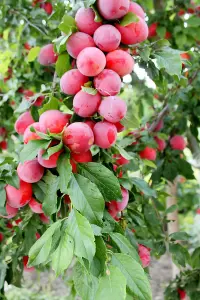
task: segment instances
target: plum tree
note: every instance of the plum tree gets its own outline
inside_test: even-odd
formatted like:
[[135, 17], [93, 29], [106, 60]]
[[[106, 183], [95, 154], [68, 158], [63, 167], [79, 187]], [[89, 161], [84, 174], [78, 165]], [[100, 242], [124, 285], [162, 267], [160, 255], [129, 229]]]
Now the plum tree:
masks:
[[121, 34], [121, 40], [123, 44], [127, 45], [140, 43], [146, 40], [148, 36], [148, 27], [146, 23], [143, 19], [138, 16], [139, 20], [140, 21], [134, 22], [126, 26], [122, 26], [118, 24], [116, 24], [117, 29], [118, 29]]
[[85, 33], [81, 32], [77, 32], [73, 34], [69, 37], [69, 38], [66, 45], [67, 50], [70, 55], [71, 56], [76, 59], [81, 51], [86, 48], [89, 47], [95, 47], [95, 44], [93, 38], [89, 35]]
[[116, 50], [120, 44], [121, 40], [121, 34], [114, 26], [107, 24], [99, 27], [95, 32], [93, 37], [95, 42], [96, 46], [104, 52], [108, 52]]
[[38, 140], [42, 138], [36, 134], [38, 133], [35, 132], [33, 132], [32, 133], [31, 128], [33, 128], [38, 131], [40, 131], [40, 126], [39, 122], [36, 122], [32, 124], [27, 127], [24, 133], [23, 138], [24, 143], [26, 144], [31, 140]]
[[89, 117], [96, 113], [98, 110], [99, 106], [101, 102], [101, 96], [98, 92], [96, 95], [91, 95], [83, 91], [79, 91], [75, 96], [73, 100], [73, 107], [76, 114], [82, 117]]
[[35, 159], [28, 161], [24, 162], [24, 164], [20, 163], [18, 166], [17, 171], [19, 178], [25, 182], [30, 183], [35, 183], [39, 181], [40, 181], [43, 176], [44, 172], [44, 168], [39, 164], [37, 159]]
[[102, 22], [96, 22], [95, 19], [95, 14], [93, 9], [91, 8], [80, 8], [77, 12], [75, 16], [75, 18], [76, 24], [79, 30], [80, 31], [86, 33], [90, 35], [93, 35], [95, 31], [98, 27], [102, 25]]
[[115, 126], [115, 125], [105, 121], [102, 121], [95, 124], [93, 131], [94, 132], [95, 144], [101, 148], [106, 149], [110, 148], [115, 144], [117, 137], [117, 130]]
[[39, 214], [44, 213], [42, 208], [42, 204], [38, 202], [33, 198], [32, 197], [28, 204], [30, 208], [34, 213]]
[[19, 117], [15, 123], [15, 130], [18, 134], [23, 135], [27, 127], [32, 124], [35, 123], [29, 111], [25, 112], [19, 116]]
[[89, 81], [89, 78], [80, 73], [79, 70], [75, 69], [72, 69], [64, 74], [61, 78], [60, 83], [61, 91], [66, 94], [70, 95], [74, 95], [80, 91], [82, 86]]
[[186, 143], [184, 137], [179, 135], [177, 135], [173, 136], [170, 140], [170, 144], [172, 148], [172, 149], [177, 150], [184, 150], [186, 146]]
[[156, 160], [156, 155], [157, 157], [156, 151], [155, 149], [150, 147], [146, 146], [144, 150], [140, 151], [139, 154], [142, 159], [152, 160], [152, 161]]
[[99, 107], [98, 111], [101, 116], [105, 118], [106, 121], [113, 123], [119, 122], [121, 120], [125, 117], [127, 110], [127, 106], [125, 102], [120, 97], [114, 96], [109, 96], [111, 97], [106, 97], [101, 103]]
[[45, 111], [40, 117], [39, 120], [40, 128], [41, 132], [46, 133], [49, 131], [49, 132], [54, 133], [60, 133], [62, 132], [64, 127], [67, 126], [67, 125], [69, 121], [69, 116], [63, 113], [58, 110], [47, 110], [49, 111]]
[[142, 7], [138, 4], [134, 2], [130, 2], [129, 10], [128, 11], [133, 13], [134, 14], [135, 14], [143, 19], [145, 19], [145, 13]]
[[129, 53], [126, 52], [122, 50], [116, 50], [111, 52], [106, 55], [106, 68], [110, 69], [114, 71], [120, 76], [122, 77], [129, 74], [133, 71], [134, 65], [134, 60]]
[[121, 88], [122, 82], [121, 84], [121, 80], [119, 76], [116, 72], [113, 71], [108, 69], [104, 69], [99, 75], [94, 78], [94, 85], [95, 87], [101, 95], [106, 96], [114, 96], [118, 94]]
[[26, 205], [30, 200], [32, 196], [32, 185], [21, 180], [20, 181], [20, 185], [19, 189], [16, 188], [10, 185], [8, 185], [5, 187], [7, 202], [11, 207], [16, 208], [20, 208]]
[[79, 70], [83, 75], [91, 77], [92, 76], [96, 76], [100, 73], [102, 72], [105, 67], [106, 63], [106, 59], [104, 53], [99, 49], [92, 47], [88, 47], [81, 51], [77, 59], [77, 66]]
[[80, 153], [88, 151], [93, 144], [94, 142], [94, 137], [93, 133], [91, 129], [87, 124], [80, 122], [76, 122], [72, 124], [65, 128], [63, 135], [63, 141], [65, 145], [69, 147], [71, 151], [76, 153]]
[[56, 53], [55, 54], [53, 44], [48, 44], [44, 46], [43, 46], [40, 51], [38, 58], [38, 61], [41, 65], [48, 66], [56, 63], [58, 57]]
[[124, 16], [128, 11], [130, 3], [129, 0], [120, 0], [116, 2], [116, 0], [109, 0], [111, 1], [103, 0], [98, 0], [97, 2], [97, 6], [100, 13], [106, 20], [111, 20], [118, 19]]
[[57, 162], [60, 155], [63, 151], [64, 150], [61, 150], [53, 154], [47, 159], [43, 158], [43, 153], [44, 155], [45, 151], [46, 150], [40, 149], [38, 153], [38, 161], [40, 165], [46, 168], [55, 168], [57, 166]]

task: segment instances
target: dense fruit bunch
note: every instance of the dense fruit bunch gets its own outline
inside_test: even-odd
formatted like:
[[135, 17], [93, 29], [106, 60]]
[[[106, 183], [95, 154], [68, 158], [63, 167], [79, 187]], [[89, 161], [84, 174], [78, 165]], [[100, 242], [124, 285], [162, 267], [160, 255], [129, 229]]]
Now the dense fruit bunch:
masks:
[[[73, 172], [77, 173], [77, 163], [92, 162], [92, 155], [90, 148], [94, 144], [103, 149], [109, 149], [114, 145], [117, 139], [117, 133], [124, 129], [120, 122], [125, 117], [127, 110], [126, 103], [118, 96], [122, 86], [121, 77], [131, 73], [134, 67], [134, 60], [128, 52], [119, 49], [121, 43], [126, 44], [140, 43], [148, 37], [148, 29], [144, 19], [145, 14], [140, 6], [129, 2], [129, 0], [111, 1], [107, 4], [100, 0], [96, 2], [100, 13], [104, 20], [100, 22], [94, 22], [95, 14], [92, 8], [82, 8], [77, 11], [75, 18], [79, 31], [72, 34], [67, 40], [66, 49], [72, 58], [77, 60], [72, 64], [78, 67], [66, 72], [60, 79], [60, 90], [65, 94], [73, 96], [73, 105], [74, 113], [83, 119], [79, 122], [73, 122], [71, 116], [63, 113], [58, 110], [48, 110], [41, 114], [38, 122], [34, 121], [29, 111], [22, 114], [15, 123], [15, 129], [18, 134], [23, 135], [24, 145], [32, 141], [42, 139], [42, 134], [51, 135], [60, 135], [64, 145], [71, 151], [70, 160]], [[47, 155], [47, 150], [41, 148], [36, 158], [19, 164], [17, 170], [20, 181], [20, 185], [18, 189], [10, 185], [6, 185], [7, 209], [8, 218], [14, 217], [19, 209], [29, 203], [30, 208], [34, 213], [43, 214], [42, 205], [33, 196], [32, 184], [36, 183], [42, 179], [47, 169], [56, 168], [60, 154], [65, 152], [63, 147], [58, 151], [54, 151], [52, 155]], [[58, 57], [52, 43], [41, 48], [38, 58], [40, 64], [46, 66], [54, 65]], [[126, 208], [129, 198], [128, 191], [122, 188], [123, 201], [121, 203], [114, 201], [108, 203], [108, 210], [115, 219], [118, 213]], [[137, 21], [125, 26], [120, 25], [120, 18], [124, 17], [129, 11], [137, 15]], [[96, 92], [90, 94], [83, 88], [90, 81]], [[51, 138], [49, 148], [57, 147], [60, 142], [56, 139]], [[35, 94], [31, 91], [21, 91], [27, 100]], [[33, 103], [37, 106], [42, 104], [44, 97]], [[120, 159], [116, 159], [116, 165], [121, 164]]]

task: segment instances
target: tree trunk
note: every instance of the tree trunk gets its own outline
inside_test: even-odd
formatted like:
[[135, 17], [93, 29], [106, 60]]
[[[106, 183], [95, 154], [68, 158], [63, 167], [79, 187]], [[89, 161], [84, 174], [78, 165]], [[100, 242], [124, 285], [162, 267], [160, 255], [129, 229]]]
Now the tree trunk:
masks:
[[[168, 208], [173, 205], [176, 205], [177, 203], [177, 191], [178, 177], [174, 180], [173, 184], [172, 182], [168, 182], [167, 189], [167, 193], [171, 196], [167, 197], [167, 208]], [[168, 220], [170, 220], [172, 221], [168, 223], [168, 233], [169, 235], [175, 232], [179, 231], [178, 213], [178, 209], [173, 212], [168, 214], [167, 217]], [[172, 275], [174, 279], [179, 273], [179, 270], [172, 260], [171, 259], [172, 269]]]

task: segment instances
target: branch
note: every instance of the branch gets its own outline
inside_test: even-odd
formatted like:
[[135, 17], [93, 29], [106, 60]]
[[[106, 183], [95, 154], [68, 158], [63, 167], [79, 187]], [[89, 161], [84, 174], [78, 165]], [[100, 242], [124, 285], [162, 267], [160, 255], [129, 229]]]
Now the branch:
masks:
[[163, 0], [156, 0], [152, 1], [154, 2], [154, 7], [156, 11], [159, 10], [163, 10], [165, 5]]
[[158, 115], [157, 119], [153, 122], [149, 129], [149, 132], [153, 132], [159, 123], [164, 117], [165, 115], [169, 113], [169, 106], [168, 103]]

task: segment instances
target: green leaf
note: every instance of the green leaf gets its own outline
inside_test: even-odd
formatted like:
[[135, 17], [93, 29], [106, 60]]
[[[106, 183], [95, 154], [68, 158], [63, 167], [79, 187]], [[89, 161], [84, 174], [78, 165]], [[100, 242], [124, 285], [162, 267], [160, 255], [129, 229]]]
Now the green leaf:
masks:
[[23, 163], [26, 161], [34, 159], [38, 154], [38, 151], [41, 149], [47, 149], [51, 142], [52, 141], [44, 140], [32, 140], [27, 143], [29, 144], [25, 144], [24, 147], [20, 153], [20, 162]]
[[179, 158], [174, 162], [176, 162], [179, 174], [182, 175], [188, 179], [195, 179], [194, 174], [191, 164], [186, 161], [186, 160]]
[[178, 206], [175, 204], [173, 205], [168, 208], [167, 209], [165, 212], [166, 215], [175, 211], [178, 209]]
[[140, 124], [140, 122], [137, 116], [130, 110], [131, 111], [128, 111], [126, 115], [120, 122], [122, 125], [129, 129], [139, 128]]
[[40, 115], [46, 111], [49, 110], [57, 110], [59, 106], [59, 102], [58, 99], [52, 96], [47, 103], [43, 105], [41, 109], [39, 109], [39, 115]]
[[6, 183], [16, 188], [17, 189], [19, 189], [20, 184], [20, 180], [18, 175], [16, 171], [15, 170], [12, 174], [12, 176], [6, 177], [5, 178]]
[[38, 108], [36, 106], [32, 105], [30, 110], [32, 118], [33, 118], [35, 122], [38, 122], [39, 121], [39, 117]]
[[111, 263], [120, 269], [127, 281], [127, 284], [128, 288], [133, 295], [137, 298], [141, 300], [151, 300], [152, 298], [150, 285], [146, 275], [141, 265], [130, 256], [125, 254], [121, 254], [115, 253], [112, 257]]
[[87, 178], [97, 186], [106, 201], [121, 199], [122, 199], [122, 196], [120, 186], [118, 180], [112, 172], [100, 163], [88, 163], [86, 164], [80, 164], [78, 165], [78, 169], [80, 174]]
[[199, 16], [192, 16], [187, 20], [187, 24], [191, 27], [199, 27], [200, 25], [200, 20]]
[[67, 194], [68, 192], [68, 185], [71, 178], [72, 172], [72, 168], [70, 162], [70, 160], [67, 154], [65, 152], [63, 155], [62, 153], [59, 157], [57, 165], [57, 170], [59, 174], [59, 186], [60, 190], [63, 194]]
[[95, 277], [90, 273], [87, 270], [80, 262], [77, 262], [74, 268], [73, 277], [74, 285], [77, 292], [80, 295], [82, 300], [94, 300], [94, 298], [96, 291], [98, 287], [98, 279]]
[[74, 240], [75, 245], [75, 249], [74, 251], [75, 255], [81, 258], [85, 257], [88, 261], [92, 261], [96, 251], [95, 240], [94, 234], [90, 224], [87, 219], [75, 210], [73, 209], [70, 214], [68, 220], [68, 225], [67, 230], [68, 232]]
[[0, 207], [3, 208], [5, 207], [6, 197], [5, 184], [0, 182]]
[[168, 180], [172, 182], [176, 177], [178, 175], [178, 171], [176, 162], [172, 161], [173, 162], [168, 162], [166, 161], [164, 165], [163, 174], [164, 177]]
[[157, 41], [152, 44], [152, 47], [157, 50], [157, 49], [161, 49], [165, 47], [169, 47], [170, 46], [170, 42], [168, 40], [164, 39], [161, 39]]
[[174, 263], [179, 266], [186, 267], [187, 262], [188, 262], [190, 257], [189, 254], [188, 250], [181, 245], [177, 243], [178, 244], [174, 244], [170, 243], [169, 248], [170, 253], [172, 254], [172, 258]]
[[72, 260], [74, 252], [74, 242], [72, 238], [69, 234], [67, 230], [64, 231], [66, 232], [61, 232], [61, 238], [58, 246], [52, 256], [52, 269], [55, 271], [56, 275], [57, 276], [62, 275], [64, 272], [69, 266]]
[[96, 236], [98, 237], [95, 237], [96, 248], [96, 252], [92, 262], [91, 261], [91, 265], [90, 269], [93, 275], [97, 277], [104, 274], [106, 261], [107, 259], [107, 250], [104, 241], [102, 237]]
[[33, 62], [38, 56], [40, 51], [40, 47], [34, 47], [32, 48], [31, 48], [28, 54], [27, 58], [28, 62]]
[[151, 49], [149, 47], [145, 46], [146, 47], [140, 50], [139, 49], [139, 53], [142, 59], [146, 62], [150, 61], [149, 60], [150, 55], [151, 53]]
[[29, 259], [28, 266], [35, 266], [39, 265], [43, 263], [48, 259], [50, 251], [51, 251], [52, 239], [52, 237], [55, 231], [59, 229], [61, 225], [61, 221], [57, 221], [57, 222], [51, 225], [40, 238], [36, 242], [31, 248], [29, 252]]
[[121, 253], [127, 254], [131, 256], [132, 258], [140, 263], [140, 259], [137, 251], [130, 243], [127, 239], [126, 237], [119, 233], [111, 233], [110, 236], [111, 238], [118, 247]]
[[[44, 159], [49, 159], [50, 156], [58, 152], [63, 149], [63, 143], [61, 139], [60, 143], [55, 146], [51, 147], [50, 146], [42, 156]], [[48, 136], [50, 139], [52, 138]]]
[[[0, 264], [0, 292], [1, 290], [4, 286], [6, 276], [7, 270], [7, 264], [5, 262], [1, 261]], [[1, 293], [0, 295], [1, 297]]]
[[61, 22], [58, 27], [61, 31], [65, 33], [68, 38], [72, 33], [77, 31], [77, 28], [76, 23], [74, 18], [68, 15], [64, 15]]
[[31, 102], [27, 101], [27, 99], [23, 99], [20, 104], [15, 111], [15, 113], [20, 113], [24, 112], [30, 108], [31, 106]]
[[58, 56], [58, 59], [56, 63], [56, 72], [59, 77], [62, 77], [63, 74], [71, 69], [70, 57], [68, 53], [63, 53]]
[[119, 144], [116, 144], [114, 148], [116, 148], [123, 157], [128, 160], [132, 160], [134, 158], [130, 155], [129, 154], [129, 153], [122, 148]]
[[121, 27], [122, 26], [126, 26], [132, 23], [135, 23], [139, 21], [139, 19], [137, 15], [131, 12], [128, 12], [122, 19], [120, 22]]
[[192, 254], [191, 259], [191, 266], [195, 269], [200, 268], [200, 258], [199, 260], [200, 254], [200, 247], [199, 247], [197, 248], [196, 248]]
[[182, 67], [181, 59], [180, 56], [179, 52], [172, 49], [168, 47], [167, 47], [155, 53], [155, 59], [152, 59], [155, 65], [159, 70], [164, 69], [170, 75], [181, 75]]
[[187, 234], [189, 233], [183, 232], [175, 232], [171, 234], [170, 233], [169, 237], [174, 240], [187, 241], [189, 241], [187, 240], [191, 237]]
[[68, 35], [61, 35], [61, 36], [53, 40], [54, 46], [56, 50], [57, 53], [60, 54], [66, 51], [66, 43], [69, 37]]
[[82, 86], [82, 91], [84, 91], [84, 92], [89, 94], [92, 95], [96, 95], [98, 91], [95, 89], [91, 87], [88, 87]]
[[154, 207], [149, 204], [146, 204], [144, 208], [144, 214], [145, 218], [149, 224], [150, 225], [153, 227], [155, 226], [159, 226], [160, 224], [160, 222], [156, 213], [156, 211]]
[[158, 25], [160, 26], [158, 26], [156, 31], [158, 35], [160, 38], [164, 38], [166, 34], [166, 27], [162, 26]]
[[98, 289], [96, 294], [94, 300], [125, 300], [126, 298], [126, 279], [122, 273], [117, 267], [110, 265], [107, 270], [106, 275], [100, 278]]
[[152, 161], [144, 159], [142, 160], [144, 164], [145, 165], [155, 169], [157, 168], [156, 164]]
[[96, 185], [86, 178], [78, 174], [76, 174], [71, 176], [71, 179], [69, 183], [68, 193], [72, 202], [73, 206], [79, 211], [88, 219], [90, 223], [97, 224], [101, 223], [102, 221], [105, 204], [102, 194], [101, 194]]
[[46, 190], [45, 197], [43, 201], [43, 205], [42, 206], [45, 214], [49, 216], [56, 212], [57, 210], [57, 194], [59, 183], [59, 177], [58, 177], [54, 175], [49, 171], [48, 170], [46, 174], [43, 178], [44, 183], [45, 181], [46, 186]]
[[132, 177], [130, 177], [131, 182], [141, 191], [146, 195], [150, 197], [156, 197], [157, 195], [155, 190], [151, 189], [147, 183], [147, 182], [140, 178]]
[[84, 7], [87, 8], [88, 8], [96, 2], [96, 0], [86, 0], [88, 1], [84, 1]]

